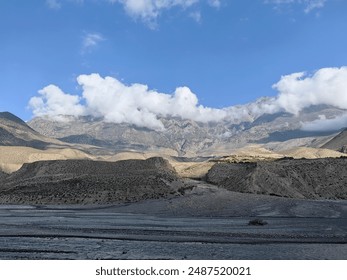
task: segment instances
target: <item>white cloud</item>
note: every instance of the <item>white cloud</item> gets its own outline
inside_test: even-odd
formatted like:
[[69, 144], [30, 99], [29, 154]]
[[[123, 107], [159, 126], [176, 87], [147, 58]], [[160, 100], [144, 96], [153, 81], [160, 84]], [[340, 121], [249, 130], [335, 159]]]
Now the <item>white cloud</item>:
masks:
[[323, 8], [327, 0], [266, 0], [265, 3], [268, 3], [273, 4], [278, 6], [280, 5], [287, 4], [296, 4], [303, 5], [304, 7], [304, 12], [307, 13], [308, 13], [315, 9]]
[[[172, 9], [173, 8], [181, 8], [182, 10], [186, 10], [192, 7], [202, 3], [207, 3], [210, 7], [217, 8], [217, 9], [221, 7], [221, 0], [106, 0], [106, 2], [113, 4], [117, 3], [123, 6], [125, 12], [133, 18], [137, 20], [138, 19], [146, 23], [151, 28], [155, 28], [157, 25], [156, 21], [163, 11]], [[46, 0], [46, 4], [49, 8], [54, 9], [61, 9], [63, 0]], [[188, 13], [189, 16], [193, 18], [198, 22], [202, 21], [201, 20], [201, 12], [195, 12], [190, 10]], [[87, 1], [81, 0], [68, 0], [71, 2], [82, 5]]]
[[[29, 106], [33, 111], [34, 116], [40, 116], [47, 115], [51, 117], [62, 115], [69, 115], [78, 116], [83, 115], [102, 116], [107, 122], [122, 123], [127, 123], [156, 130], [160, 130], [164, 129], [162, 122], [157, 118], [160, 116], [173, 116], [205, 122], [214, 121], [220, 121], [228, 115], [224, 109], [215, 109], [202, 106], [198, 104], [198, 98], [186, 87], [178, 87], [173, 94], [166, 94], [151, 90], [145, 85], [139, 84], [133, 84], [128, 86], [116, 79], [111, 77], [102, 77], [98, 74], [92, 74], [90, 75], [81, 75], [77, 78], [77, 82], [83, 89], [82, 97], [75, 95], [66, 94], [56, 86], [50, 85], [39, 91], [39, 95], [30, 99]], [[82, 100], [85, 105], [80, 104]]]
[[88, 33], [84, 35], [82, 42], [82, 53], [85, 53], [90, 51], [97, 46], [100, 42], [105, 40], [105, 38], [99, 33]]
[[29, 106], [33, 111], [34, 116], [48, 116], [53, 118], [58, 117], [61, 115], [66, 115], [79, 116], [85, 114], [85, 109], [80, 103], [80, 96], [67, 94], [60, 90], [57, 86], [49, 85], [38, 92], [39, 96], [32, 97], [29, 102]]
[[53, 9], [57, 10], [61, 8], [61, 4], [59, 0], [46, 0], [46, 5], [51, 9]]
[[[265, 113], [271, 114], [282, 111], [299, 114], [302, 109], [315, 105], [324, 104], [347, 110], [347, 67], [339, 68], [323, 68], [309, 76], [302, 73], [296, 73], [284, 76], [272, 87], [278, 91], [277, 97], [267, 97], [261, 98], [252, 103], [219, 109], [201, 106], [197, 97], [188, 87], [178, 87], [172, 94], [162, 93], [149, 89], [147, 85], [139, 84], [126, 85], [113, 77], [102, 77], [98, 74], [84, 75], [78, 76], [77, 81], [83, 90], [81, 96], [66, 94], [56, 86], [51, 85], [39, 91], [39, 95], [30, 99], [29, 106], [33, 111], [34, 116], [43, 116], [74, 115], [72, 116], [89, 115], [103, 117], [107, 122], [127, 123], [156, 130], [165, 129], [159, 117], [179, 117], [201, 122], [216, 122], [225, 120], [235, 124], [241, 121], [251, 121]], [[338, 125], [345, 126], [343, 118], [333, 121], [321, 119], [312, 123], [302, 124], [305, 129], [313, 129], [320, 125], [331, 126], [333, 130]]]
[[313, 10], [319, 8], [323, 8], [325, 4], [326, 0], [308, 0], [304, 2], [308, 2], [306, 4], [305, 13], [308, 13]]
[[[175, 7], [179, 7], [183, 9], [187, 9], [202, 2], [206, 3], [210, 6], [218, 9], [221, 5], [221, 0], [107, 0], [111, 3], [120, 3], [124, 8], [127, 13], [132, 17], [136, 19], [140, 19], [150, 25], [150, 27], [156, 26], [155, 25], [156, 20], [164, 10], [168, 10]], [[188, 14], [191, 16], [193, 15], [195, 19], [198, 19], [197, 22], [200, 22], [201, 17], [200, 13], [193, 12]]]
[[309, 131], [333, 131], [338, 130], [342, 128], [346, 128], [347, 126], [347, 114], [344, 114], [331, 119], [325, 119], [327, 118], [323, 115], [318, 119], [311, 122], [306, 122], [302, 123], [302, 130]]
[[111, 3], [117, 2], [121, 3], [128, 14], [136, 18], [141, 18], [142, 20], [149, 21], [157, 18], [162, 10], [169, 9], [175, 6], [179, 6], [185, 8], [191, 6], [200, 0], [110, 0]]
[[139, 84], [125, 85], [116, 79], [111, 77], [102, 78], [99, 74], [94, 74], [90, 75], [82, 75], [77, 78], [78, 83], [83, 87], [83, 98], [85, 99], [88, 113], [97, 116], [102, 116], [108, 121], [118, 123], [128, 123], [153, 129], [160, 130], [164, 128], [160, 120], [158, 120], [158, 116], [177, 116], [198, 121], [207, 121], [220, 120], [225, 116], [225, 112], [221, 110], [208, 108], [198, 105], [198, 100], [195, 94], [192, 93], [189, 88], [185, 87], [177, 88], [173, 94], [166, 94], [151, 90], [145, 85]]
[[307, 75], [303, 72], [283, 76], [280, 81], [273, 86], [279, 93], [277, 98], [275, 104], [286, 111], [294, 114], [298, 114], [303, 109], [312, 105], [320, 105], [322, 104], [334, 106], [343, 109], [347, 109], [347, 67], [342, 67], [340, 68], [323, 68], [317, 71], [311, 76]]

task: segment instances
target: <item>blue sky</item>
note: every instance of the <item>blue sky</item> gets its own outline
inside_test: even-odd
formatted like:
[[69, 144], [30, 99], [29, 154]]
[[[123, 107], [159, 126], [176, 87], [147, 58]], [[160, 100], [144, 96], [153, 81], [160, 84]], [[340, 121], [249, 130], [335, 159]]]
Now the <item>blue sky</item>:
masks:
[[[76, 80], [82, 74], [98, 73], [100, 77], [112, 76], [126, 86], [135, 83], [147, 85], [149, 89], [168, 94], [174, 94], [177, 87], [189, 87], [204, 107], [219, 108], [251, 102], [262, 96], [277, 96], [279, 91], [271, 87], [281, 80], [281, 76], [304, 71], [312, 73], [326, 67], [342, 67], [347, 65], [347, 0], [173, 0], [161, 1], [163, 6], [158, 6], [158, 0], [27, 0], [0, 1], [0, 33], [1, 37], [0, 52], [0, 111], [9, 111], [26, 120], [31, 119], [33, 112], [27, 107], [31, 98], [38, 95], [38, 91], [50, 85], [55, 85], [66, 94], [81, 95], [83, 83], [78, 84]], [[80, 99], [80, 104], [91, 101]], [[88, 106], [90, 110], [99, 107]]]

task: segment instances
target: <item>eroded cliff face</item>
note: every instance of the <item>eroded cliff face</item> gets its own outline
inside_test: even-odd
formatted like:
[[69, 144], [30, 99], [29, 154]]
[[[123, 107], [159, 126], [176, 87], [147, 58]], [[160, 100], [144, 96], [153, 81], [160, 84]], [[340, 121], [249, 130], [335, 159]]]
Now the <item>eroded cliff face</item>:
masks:
[[302, 159], [297, 160], [291, 159], [287, 159], [268, 162], [244, 163], [218, 163], [211, 168], [207, 175], [207, 181], [229, 190], [239, 192], [271, 195], [294, 198], [319, 199], [347, 199], [347, 158], [328, 158], [324, 159], [316, 159], [312, 160]]

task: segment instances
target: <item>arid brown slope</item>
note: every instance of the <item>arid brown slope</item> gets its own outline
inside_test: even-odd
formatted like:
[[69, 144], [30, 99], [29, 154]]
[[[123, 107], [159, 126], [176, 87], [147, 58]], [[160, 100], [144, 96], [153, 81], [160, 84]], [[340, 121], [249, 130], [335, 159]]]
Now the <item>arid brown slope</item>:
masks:
[[318, 159], [310, 160], [302, 159], [298, 160], [288, 159], [269, 162], [239, 163], [219, 163], [213, 166], [209, 171], [207, 175], [208, 182], [216, 184], [221, 187], [234, 191], [248, 193], [252, 193], [272, 195], [295, 198], [323, 199], [347, 199], [347, 158], [337, 158], [333, 159], [327, 158], [325, 159]]
[[177, 189], [181, 184], [177, 177], [175, 172], [168, 162], [161, 158], [152, 158], [145, 160], [132, 160], [113, 162], [105, 162], [85, 160], [49, 161], [44, 161], [27, 164], [24, 164], [22, 168], [8, 176], [5, 181], [0, 190], [0, 203], [48, 204], [73, 204], [77, 203], [84, 204], [120, 202], [130, 202], [153, 198], [167, 197], [170, 193], [175, 193]]

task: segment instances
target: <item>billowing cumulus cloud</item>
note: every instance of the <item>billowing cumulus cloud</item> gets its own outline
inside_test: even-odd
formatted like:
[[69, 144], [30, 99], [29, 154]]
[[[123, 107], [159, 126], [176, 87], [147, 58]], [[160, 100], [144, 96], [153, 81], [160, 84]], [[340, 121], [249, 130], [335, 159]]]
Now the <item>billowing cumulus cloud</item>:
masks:
[[[90, 75], [81, 75], [77, 78], [77, 82], [83, 89], [82, 97], [75, 95], [66, 94], [56, 86], [50, 85], [39, 91], [39, 96], [31, 98], [29, 105], [35, 116], [40, 116], [47, 115], [51, 117], [62, 115], [71, 115], [75, 116], [84, 115], [89, 115], [103, 117], [105, 121], [117, 123], [126, 123], [157, 130], [162, 130], [164, 127], [158, 116], [166, 117], [171, 116], [205, 122], [214, 121], [219, 121], [226, 117], [228, 113], [223, 109], [215, 109], [206, 107], [199, 105], [197, 96], [186, 87], [178, 87], [173, 94], [160, 93], [149, 89], [146, 85], [138, 84], [126, 85], [114, 78], [110, 77], [103, 78], [98, 74], [92, 74]], [[85, 105], [80, 104], [83, 98]]]
[[79, 116], [85, 114], [85, 108], [80, 104], [81, 98], [76, 95], [72, 95], [64, 93], [61, 89], [54, 85], [50, 85], [37, 92], [39, 96], [32, 97], [29, 102], [29, 106], [33, 111], [34, 116], [48, 116], [54, 118], [58, 118], [65, 115]]
[[[202, 106], [199, 102], [198, 97], [187, 87], [179, 87], [171, 94], [163, 93], [149, 89], [147, 85], [139, 84], [126, 85], [114, 77], [102, 77], [98, 74], [81, 75], [76, 79], [82, 90], [81, 96], [64, 93], [61, 89], [54, 85], [50, 85], [39, 91], [39, 95], [30, 99], [29, 106], [33, 111], [34, 116], [45, 116], [56, 117], [62, 115], [71, 115], [75, 116], [88, 115], [99, 117], [103, 117], [105, 121], [117, 123], [127, 123], [156, 130], [165, 129], [159, 117], [177, 117], [202, 122], [211, 122], [226, 121], [236, 123], [242, 121], [251, 121], [265, 113], [269, 114], [284, 111], [294, 114], [299, 114], [302, 109], [315, 105], [320, 105], [324, 104], [347, 110], [347, 67], [340, 68], [324, 68], [319, 70], [312, 75], [306, 75], [302, 73], [296, 73], [284, 76], [272, 87], [278, 91], [277, 97], [263, 97], [252, 103], [219, 109]], [[335, 127], [339, 126], [344, 127], [345, 117], [334, 121], [321, 119], [311, 123], [303, 124], [304, 129], [313, 130], [320, 125]]]
[[99, 74], [93, 74], [91, 75], [80, 75], [77, 80], [79, 84], [83, 89], [83, 97], [86, 102], [86, 106], [88, 113], [93, 115], [102, 116], [108, 121], [118, 123], [129, 123], [154, 129], [160, 130], [164, 128], [160, 120], [158, 120], [158, 116], [166, 117], [171, 116], [205, 122], [221, 120], [226, 117], [226, 112], [223, 110], [204, 107], [198, 104], [198, 97], [186, 87], [178, 87], [173, 94], [166, 94], [151, 90], [145, 85], [139, 84], [125, 85], [116, 79], [111, 77], [102, 78]]
[[290, 113], [297, 114], [303, 109], [313, 105], [322, 105], [322, 104], [334, 106], [343, 109], [347, 109], [347, 67], [343, 67], [339, 68], [324, 68], [319, 70], [312, 75], [306, 75], [304, 72], [287, 75], [282, 77], [280, 81], [273, 86], [279, 93], [279, 94], [275, 102], [279, 107]]

